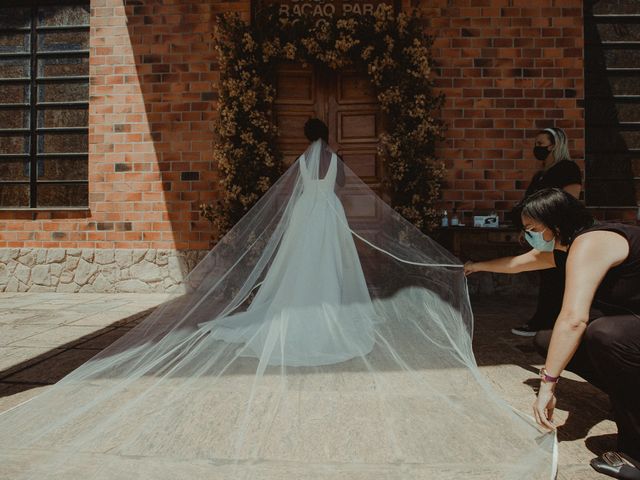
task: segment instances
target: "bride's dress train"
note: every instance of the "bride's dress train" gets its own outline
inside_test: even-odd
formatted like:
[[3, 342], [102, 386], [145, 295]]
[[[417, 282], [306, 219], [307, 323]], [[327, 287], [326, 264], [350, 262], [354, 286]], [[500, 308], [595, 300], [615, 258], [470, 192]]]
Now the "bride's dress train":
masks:
[[555, 435], [540, 431], [533, 420], [514, 410], [497, 395], [476, 364], [472, 347], [473, 318], [461, 262], [389, 207], [343, 163], [324, 141], [316, 141], [187, 276], [182, 294], [158, 308], [130, 332], [33, 399], [0, 415], [0, 480], [201, 480], [550, 480], [555, 472]]
[[304, 156], [298, 159], [303, 191], [296, 201], [278, 250], [247, 310], [199, 325], [209, 330], [214, 338], [233, 343], [245, 343], [244, 348], [239, 351], [240, 355], [262, 358], [270, 364], [296, 366], [328, 365], [368, 354], [374, 346], [374, 310], [352, 235], [344, 226], [348, 224], [342, 204], [334, 192], [337, 172], [337, 155], [333, 153], [325, 178], [314, 179], [308, 168]]

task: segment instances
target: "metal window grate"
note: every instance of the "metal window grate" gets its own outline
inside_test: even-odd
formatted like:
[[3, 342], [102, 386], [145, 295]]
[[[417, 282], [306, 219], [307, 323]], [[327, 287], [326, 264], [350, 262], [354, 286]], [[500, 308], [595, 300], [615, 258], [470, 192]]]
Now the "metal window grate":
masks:
[[597, 207], [635, 207], [640, 204], [640, 2], [621, 2], [613, 0], [601, 0], [597, 2], [585, 2], [585, 124], [586, 148], [585, 197], [587, 205]]
[[38, 0], [5, 1], [0, 6], [0, 208], [54, 208], [83, 207], [88, 205], [88, 117], [89, 93], [89, 0], [64, 1]]

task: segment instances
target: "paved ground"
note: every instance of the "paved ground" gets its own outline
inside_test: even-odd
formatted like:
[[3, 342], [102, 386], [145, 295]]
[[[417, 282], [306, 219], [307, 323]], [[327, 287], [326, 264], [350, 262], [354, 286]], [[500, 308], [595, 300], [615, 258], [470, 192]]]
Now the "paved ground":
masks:
[[[0, 412], [30, 398], [57, 381], [125, 333], [159, 304], [170, 297], [160, 294], [116, 294], [0, 293]], [[500, 393], [511, 405], [525, 412], [530, 412], [537, 380], [536, 373], [542, 360], [533, 350], [530, 340], [510, 335], [509, 328], [524, 321], [532, 310], [532, 301], [520, 298], [495, 297], [474, 300], [473, 304], [476, 317], [474, 347], [478, 364]], [[605, 395], [576, 376], [567, 373], [558, 387], [557, 423], [564, 425], [559, 429], [560, 451], [558, 480], [573, 480], [604, 479], [588, 466], [588, 460], [597, 454], [615, 447], [615, 425], [610, 419], [608, 399]]]
[[104, 294], [88, 293], [84, 294], [48, 293], [0, 293], [0, 411], [5, 410], [33, 396], [48, 385], [56, 382], [124, 334], [158, 305], [171, 297], [163, 294]]
[[[544, 360], [534, 350], [531, 339], [510, 335], [510, 328], [527, 320], [534, 309], [532, 299], [495, 297], [487, 299], [475, 299], [472, 303], [475, 316], [474, 350], [478, 365], [492, 382], [495, 388], [512, 406], [526, 413], [531, 413], [536, 388], [539, 382], [537, 374]], [[611, 419], [608, 397], [576, 375], [566, 371], [557, 388], [558, 402], [554, 420], [560, 427], [558, 431], [559, 447], [559, 465], [558, 480], [575, 480], [604, 479], [608, 477], [596, 473], [589, 465], [590, 459], [608, 450], [615, 450], [616, 425]]]

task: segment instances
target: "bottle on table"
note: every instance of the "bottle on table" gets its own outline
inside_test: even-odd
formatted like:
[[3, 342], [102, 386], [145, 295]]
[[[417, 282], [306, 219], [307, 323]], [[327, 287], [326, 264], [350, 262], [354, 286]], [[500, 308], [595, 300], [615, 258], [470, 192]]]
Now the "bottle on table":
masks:
[[453, 209], [453, 214], [450, 222], [451, 226], [458, 226], [459, 224], [459, 220], [456, 209]]

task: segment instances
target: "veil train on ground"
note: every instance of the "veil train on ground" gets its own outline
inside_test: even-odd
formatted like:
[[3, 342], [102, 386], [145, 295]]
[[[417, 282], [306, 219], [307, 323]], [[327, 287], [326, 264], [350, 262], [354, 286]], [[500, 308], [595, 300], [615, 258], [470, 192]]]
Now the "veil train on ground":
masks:
[[183, 292], [157, 309], [133, 330], [38, 396], [0, 415], [0, 479], [218, 479], [277, 480], [523, 479], [549, 479], [555, 476], [556, 435], [540, 431], [530, 418], [514, 410], [497, 396], [479, 371], [472, 352], [473, 319], [464, 275], [458, 260], [389, 207], [345, 165], [324, 141], [316, 140], [187, 277]]

